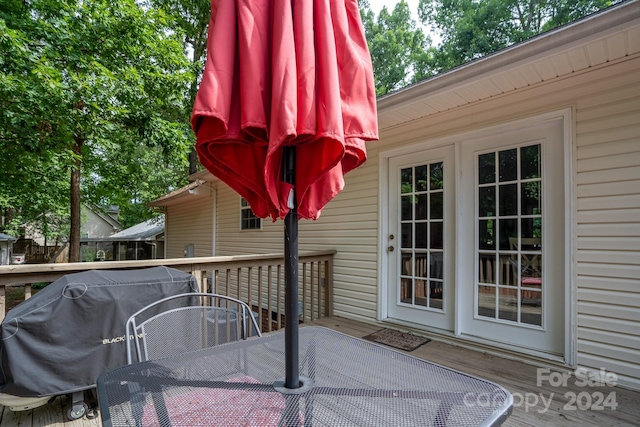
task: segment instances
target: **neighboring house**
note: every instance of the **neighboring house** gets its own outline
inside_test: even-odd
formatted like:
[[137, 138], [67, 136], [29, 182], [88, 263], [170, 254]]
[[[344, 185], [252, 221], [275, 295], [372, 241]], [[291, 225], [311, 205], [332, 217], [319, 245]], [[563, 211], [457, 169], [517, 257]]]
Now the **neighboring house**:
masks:
[[10, 264], [13, 244], [18, 239], [11, 236], [0, 232], [0, 265], [6, 265]]
[[81, 238], [81, 257], [82, 261], [97, 261], [112, 260], [116, 261], [125, 260], [138, 260], [164, 258], [164, 233], [165, 229], [164, 220], [164, 214], [153, 218], [111, 235], [107, 237], [99, 238]]
[[[333, 314], [369, 323], [381, 322], [438, 334], [447, 339], [538, 363], [616, 373], [619, 384], [640, 390], [640, 138], [640, 1], [629, 1], [378, 99], [380, 141], [368, 143], [368, 162], [347, 175], [345, 190], [327, 205], [318, 221], [300, 221], [299, 250], [335, 249]], [[284, 223], [247, 219], [246, 207], [235, 192], [205, 171], [191, 176], [198, 181], [153, 203], [165, 210], [167, 257], [182, 256], [189, 244], [198, 256], [282, 252]]]
[[98, 207], [87, 205], [82, 205], [82, 212], [81, 237], [86, 238], [96, 238], [107, 237], [122, 230], [123, 226], [118, 220], [119, 209], [116, 207], [112, 207], [105, 211], [103, 211]]
[[[36, 227], [32, 224], [27, 224], [24, 229], [24, 235], [17, 241], [15, 250], [25, 254], [27, 263], [65, 262], [68, 260], [68, 248], [66, 243], [58, 242], [46, 239], [41, 230]], [[104, 211], [99, 207], [88, 204], [83, 204], [81, 208], [81, 237], [85, 239], [99, 239], [107, 237], [122, 230], [123, 226], [118, 220], [119, 209], [113, 206]]]

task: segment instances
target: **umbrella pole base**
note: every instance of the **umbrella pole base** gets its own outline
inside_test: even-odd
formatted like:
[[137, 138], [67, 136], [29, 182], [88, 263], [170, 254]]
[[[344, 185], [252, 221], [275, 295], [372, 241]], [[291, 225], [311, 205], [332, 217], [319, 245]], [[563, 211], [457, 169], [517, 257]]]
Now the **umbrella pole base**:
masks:
[[313, 379], [303, 376], [299, 376], [299, 388], [290, 388], [285, 385], [285, 379], [280, 379], [274, 382], [273, 386], [275, 390], [282, 394], [289, 395], [296, 395], [305, 393], [309, 391], [314, 387], [315, 383]]

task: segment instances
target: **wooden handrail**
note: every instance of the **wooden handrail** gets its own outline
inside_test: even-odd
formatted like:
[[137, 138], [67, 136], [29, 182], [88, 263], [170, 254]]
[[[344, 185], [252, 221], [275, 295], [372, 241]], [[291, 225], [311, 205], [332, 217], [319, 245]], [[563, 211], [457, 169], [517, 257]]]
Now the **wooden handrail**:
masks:
[[[138, 269], [159, 266], [166, 266], [190, 273], [195, 276], [201, 291], [208, 291], [209, 287], [220, 283], [222, 277], [226, 286], [215, 286], [215, 292], [235, 297], [254, 305], [267, 331], [280, 327], [281, 322], [280, 297], [284, 295], [283, 283], [284, 275], [274, 280], [266, 271], [274, 271], [284, 263], [284, 255], [280, 253], [265, 254], [143, 260], [43, 264], [31, 264], [0, 266], [0, 321], [5, 317], [5, 287], [10, 286], [25, 286], [25, 300], [31, 296], [31, 285], [35, 283], [50, 283], [67, 274], [90, 270], [109, 270]], [[310, 270], [313, 274], [300, 275], [300, 295], [307, 296], [302, 302], [304, 316], [302, 321], [331, 315], [333, 297], [332, 286], [334, 250], [299, 253], [300, 272]], [[273, 323], [266, 320], [267, 314], [270, 318], [273, 312], [277, 312], [278, 316]], [[264, 295], [259, 294], [264, 290]]]

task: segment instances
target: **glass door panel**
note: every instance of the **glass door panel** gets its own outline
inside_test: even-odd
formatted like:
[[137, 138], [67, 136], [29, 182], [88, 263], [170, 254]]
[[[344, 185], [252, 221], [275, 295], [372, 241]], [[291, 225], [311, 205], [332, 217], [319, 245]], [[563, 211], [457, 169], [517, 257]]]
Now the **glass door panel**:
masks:
[[401, 178], [399, 192], [401, 199], [401, 257], [403, 262], [401, 277], [402, 289], [398, 303], [430, 309], [442, 310], [444, 294], [443, 289], [442, 255], [444, 248], [443, 235], [443, 162], [427, 163], [400, 169]]
[[[388, 251], [388, 317], [449, 330], [453, 328], [453, 304], [451, 276], [445, 265], [446, 254], [453, 248], [453, 221], [445, 212], [453, 212], [453, 198], [448, 194], [454, 190], [453, 173], [449, 166], [454, 153], [452, 147], [448, 147], [390, 158], [389, 163], [390, 188], [388, 213], [389, 221]], [[393, 250], [397, 241], [398, 251]]]
[[542, 261], [542, 199], [541, 144], [524, 146], [477, 155], [477, 240], [478, 266], [476, 315], [483, 318], [541, 327], [543, 306]]

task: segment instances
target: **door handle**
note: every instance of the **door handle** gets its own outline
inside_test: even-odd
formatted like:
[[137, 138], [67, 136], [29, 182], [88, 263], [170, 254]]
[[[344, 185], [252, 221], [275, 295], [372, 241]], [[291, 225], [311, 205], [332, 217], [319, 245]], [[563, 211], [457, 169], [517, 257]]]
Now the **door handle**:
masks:
[[392, 252], [394, 251], [394, 247], [393, 246], [389, 246], [387, 250], [390, 254]]

